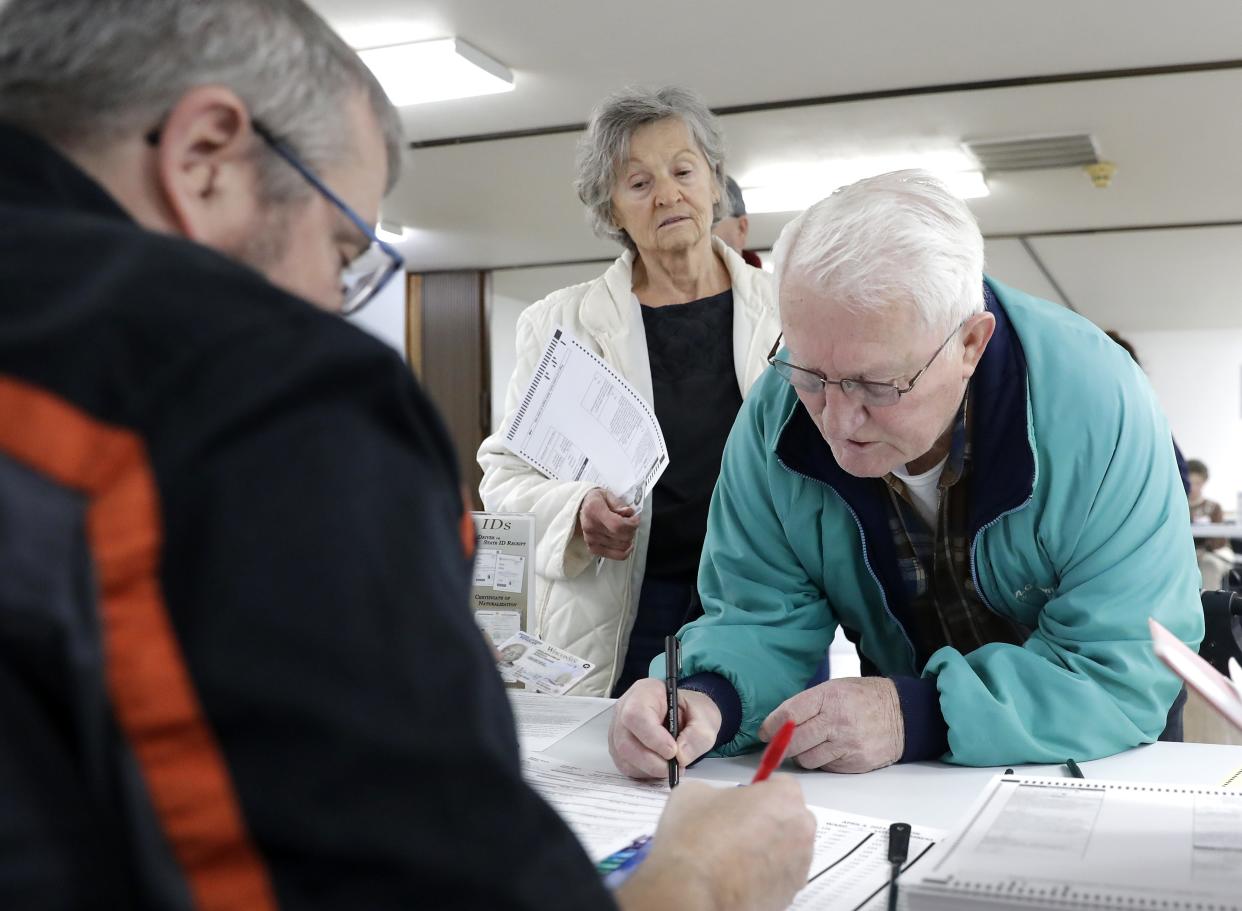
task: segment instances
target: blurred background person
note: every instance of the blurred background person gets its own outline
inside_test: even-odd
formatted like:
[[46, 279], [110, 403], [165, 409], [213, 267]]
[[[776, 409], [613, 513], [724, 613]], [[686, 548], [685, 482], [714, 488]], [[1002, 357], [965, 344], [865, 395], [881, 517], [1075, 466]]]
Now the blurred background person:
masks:
[[[1233, 553], [1229, 548], [1229, 541], [1224, 538], [1195, 538], [1196, 553], [1205, 589], [1219, 589], [1225, 587], [1225, 576], [1233, 564]], [[1206, 498], [1203, 493], [1203, 487], [1209, 477], [1209, 471], [1205, 463], [1195, 458], [1187, 462], [1189, 481], [1188, 501], [1192, 525], [1221, 524], [1226, 520], [1220, 503]]]
[[743, 195], [740, 187], [731, 176], [726, 176], [726, 185], [728, 205], [728, 215], [717, 222], [713, 229], [713, 233], [724, 241], [728, 246], [741, 255], [748, 264], [755, 268], [762, 268], [761, 260], [756, 253], [745, 249], [749, 232], [749, 221]]
[[[669, 451], [670, 465], [638, 509], [591, 483], [551, 480], [508, 451], [498, 433], [484, 441], [477, 456], [484, 473], [479, 492], [487, 510], [535, 513], [538, 537], [535, 634], [597, 665], [575, 691], [588, 696], [623, 692], [634, 679], [646, 677], [649, 663], [697, 605], [696, 580], [708, 508], [725, 442], [745, 394], [766, 367], [767, 350], [778, 333], [774, 287], [768, 273], [749, 267], [711, 228], [731, 211], [725, 184], [723, 135], [715, 118], [697, 94], [674, 86], [655, 90], [628, 88], [608, 98], [595, 110], [578, 147], [576, 189], [596, 235], [618, 242], [626, 250], [598, 279], [554, 292], [525, 310], [517, 323], [517, 364], [508, 387], [503, 425], [507, 427], [554, 328], [563, 327], [592, 349], [653, 405]], [[596, 557], [606, 558], [597, 573]]]

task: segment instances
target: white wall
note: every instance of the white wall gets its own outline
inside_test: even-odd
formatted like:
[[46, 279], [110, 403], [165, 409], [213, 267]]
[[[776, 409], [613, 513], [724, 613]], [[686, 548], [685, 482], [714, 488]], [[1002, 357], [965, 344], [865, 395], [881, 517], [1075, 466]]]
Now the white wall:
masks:
[[349, 321], [374, 335], [394, 348], [405, 357], [406, 353], [406, 321], [407, 317], [406, 298], [406, 273], [400, 272], [391, 278], [379, 295], [355, 315], [348, 317]]
[[1238, 494], [1242, 489], [1242, 329], [1127, 332], [1120, 328], [1121, 333], [1135, 348], [1169, 420], [1174, 436], [1187, 459], [1198, 458], [1208, 466], [1211, 475], [1204, 492], [1230, 512], [1236, 508]]
[[601, 262], [582, 265], [499, 270], [492, 273], [492, 292], [488, 316], [492, 401], [491, 427], [495, 432], [504, 416], [505, 395], [516, 363], [515, 333], [518, 316], [526, 307], [558, 289], [596, 278], [604, 272], [609, 263]]

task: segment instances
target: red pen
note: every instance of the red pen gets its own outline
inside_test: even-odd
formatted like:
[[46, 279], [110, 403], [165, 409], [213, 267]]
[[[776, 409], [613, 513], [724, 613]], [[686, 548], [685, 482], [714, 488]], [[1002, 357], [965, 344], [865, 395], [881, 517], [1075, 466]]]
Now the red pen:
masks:
[[794, 732], [796, 725], [793, 720], [788, 720], [781, 728], [769, 744], [763, 753], [759, 767], [751, 783], [755, 784], [766, 780], [775, 769], [781, 764]]

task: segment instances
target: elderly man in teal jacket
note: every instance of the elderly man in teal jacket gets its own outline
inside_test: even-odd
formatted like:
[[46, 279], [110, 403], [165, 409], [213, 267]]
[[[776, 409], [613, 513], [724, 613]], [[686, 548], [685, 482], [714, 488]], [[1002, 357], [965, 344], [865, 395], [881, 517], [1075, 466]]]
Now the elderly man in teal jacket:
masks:
[[[1169, 429], [1145, 379], [1126, 353], [1082, 317], [984, 277], [981, 233], [967, 206], [923, 172], [898, 172], [858, 182], [813, 206], [785, 229], [776, 249], [784, 349], [774, 353], [732, 430], [712, 504], [698, 583], [705, 615], [681, 629], [683, 729], [676, 743], [664, 727], [664, 685], [653, 678], [637, 682], [616, 708], [609, 744], [618, 768], [634, 776], [660, 776], [674, 755], [686, 764], [712, 749], [725, 756], [752, 749], [790, 719], [798, 725], [789, 751], [803, 767], [858, 773], [900, 761], [934, 758], [978, 766], [1103, 757], [1180, 729], [1180, 683], [1152, 653], [1146, 621], [1153, 616], [1195, 648], [1203, 631], [1192, 540]], [[805, 687], [840, 625], [859, 649], [865, 676]]]

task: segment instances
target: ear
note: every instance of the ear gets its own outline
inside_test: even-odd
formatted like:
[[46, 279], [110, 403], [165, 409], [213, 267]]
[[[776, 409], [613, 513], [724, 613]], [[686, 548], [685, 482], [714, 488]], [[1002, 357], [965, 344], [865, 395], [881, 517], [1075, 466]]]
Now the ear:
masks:
[[254, 143], [261, 141], [253, 131], [247, 106], [232, 90], [222, 86], [199, 86], [182, 95], [161, 124], [156, 151], [156, 173], [160, 191], [177, 228], [188, 239], [217, 248], [230, 249], [249, 230], [259, 206], [257, 169], [254, 158]]
[[963, 378], [968, 379], [973, 375], [994, 332], [996, 323], [994, 315], [985, 311], [969, 318], [963, 328], [962, 342], [963, 346]]
[[749, 231], [749, 220], [747, 215], [743, 214], [737, 218], [739, 249], [744, 251], [747, 246], [748, 235]]

